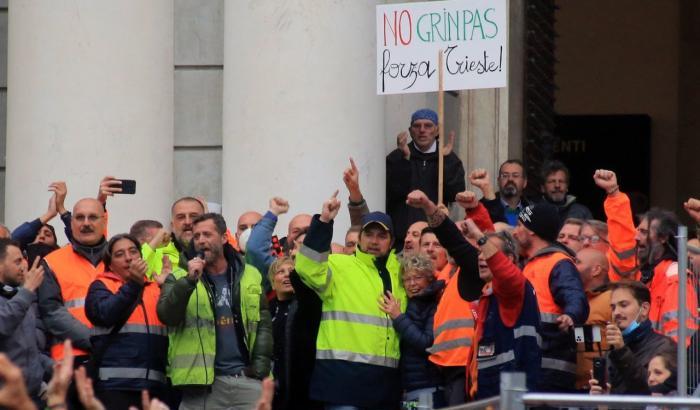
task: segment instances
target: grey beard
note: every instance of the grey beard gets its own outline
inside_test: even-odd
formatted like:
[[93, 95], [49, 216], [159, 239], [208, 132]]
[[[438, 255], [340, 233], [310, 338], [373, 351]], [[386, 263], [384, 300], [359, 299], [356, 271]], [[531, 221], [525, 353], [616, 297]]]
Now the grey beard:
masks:
[[505, 198], [511, 198], [515, 197], [518, 193], [517, 189], [515, 186], [511, 185], [506, 185], [501, 191], [502, 196]]

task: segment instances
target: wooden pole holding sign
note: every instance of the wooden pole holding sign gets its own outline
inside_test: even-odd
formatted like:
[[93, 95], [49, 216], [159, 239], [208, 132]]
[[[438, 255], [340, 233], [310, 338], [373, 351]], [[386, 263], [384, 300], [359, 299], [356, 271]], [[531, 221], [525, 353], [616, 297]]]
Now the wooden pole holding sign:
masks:
[[447, 134], [444, 131], [444, 95], [443, 72], [443, 51], [441, 48], [438, 52], [438, 77], [439, 81], [438, 94], [438, 130], [439, 134], [437, 151], [438, 153], [438, 205], [443, 204], [443, 192], [444, 170], [444, 159], [443, 155], [444, 139]]

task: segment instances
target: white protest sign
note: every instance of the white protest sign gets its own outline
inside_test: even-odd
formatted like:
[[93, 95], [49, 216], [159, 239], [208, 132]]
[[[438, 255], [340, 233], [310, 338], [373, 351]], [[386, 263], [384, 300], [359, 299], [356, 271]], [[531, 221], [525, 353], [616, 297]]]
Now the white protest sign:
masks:
[[444, 90], [453, 90], [506, 87], [507, 81], [507, 19], [507, 0], [449, 0], [417, 3], [378, 5], [376, 9], [377, 35], [377, 94], [389, 94], [438, 91], [438, 52], [443, 49]]

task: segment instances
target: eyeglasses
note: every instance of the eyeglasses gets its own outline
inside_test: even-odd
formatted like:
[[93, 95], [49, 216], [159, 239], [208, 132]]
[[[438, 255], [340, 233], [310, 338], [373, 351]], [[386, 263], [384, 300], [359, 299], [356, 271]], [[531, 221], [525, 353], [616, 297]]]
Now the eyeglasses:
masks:
[[579, 239], [583, 242], [587, 242], [587, 241], [593, 244], [601, 242], [608, 243], [608, 241], [601, 237], [597, 235], [592, 235], [588, 236], [586, 235], [582, 235]]
[[499, 178], [504, 179], [519, 179], [523, 175], [519, 173], [501, 173], [500, 175], [499, 173]]
[[93, 222], [93, 223], [101, 219], [101, 216], [93, 214], [88, 215], [76, 214], [78, 215], [73, 215], [72, 218], [79, 222], [88, 222], [86, 221]]
[[423, 275], [415, 275], [417, 276], [406, 277], [402, 279], [404, 284], [405, 283], [418, 282], [425, 279], [427, 277]]

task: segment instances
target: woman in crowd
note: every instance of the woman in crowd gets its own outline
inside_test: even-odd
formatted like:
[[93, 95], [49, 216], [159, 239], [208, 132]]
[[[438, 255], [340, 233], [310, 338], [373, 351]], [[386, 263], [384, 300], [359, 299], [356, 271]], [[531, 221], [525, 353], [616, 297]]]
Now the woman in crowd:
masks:
[[[142, 389], [149, 390], [153, 396], [161, 397], [166, 386], [165, 370], [167, 362], [168, 340], [166, 328], [159, 320], [156, 313], [156, 306], [160, 292], [158, 283], [150, 281], [146, 278], [147, 266], [141, 255], [139, 241], [129, 234], [119, 234], [110, 239], [104, 259], [105, 269], [90, 286], [85, 303], [86, 316], [95, 327], [91, 340], [92, 344], [93, 375], [97, 395], [107, 408], [122, 409], [140, 405]], [[162, 277], [167, 276], [172, 268], [166, 256], [163, 260]]]
[[389, 292], [380, 303], [380, 309], [391, 317], [395, 329], [400, 334], [401, 342], [401, 361], [400, 365], [402, 381], [402, 386], [405, 392], [405, 401], [440, 407], [445, 404], [440, 374], [438, 368], [428, 360], [429, 354], [426, 350], [433, 345], [434, 338], [433, 331], [433, 320], [437, 307], [440, 294], [444, 287], [444, 281], [435, 280], [433, 263], [427, 255], [417, 254], [402, 259], [401, 266], [403, 284], [409, 299], [405, 313], [402, 314], [398, 300]]

